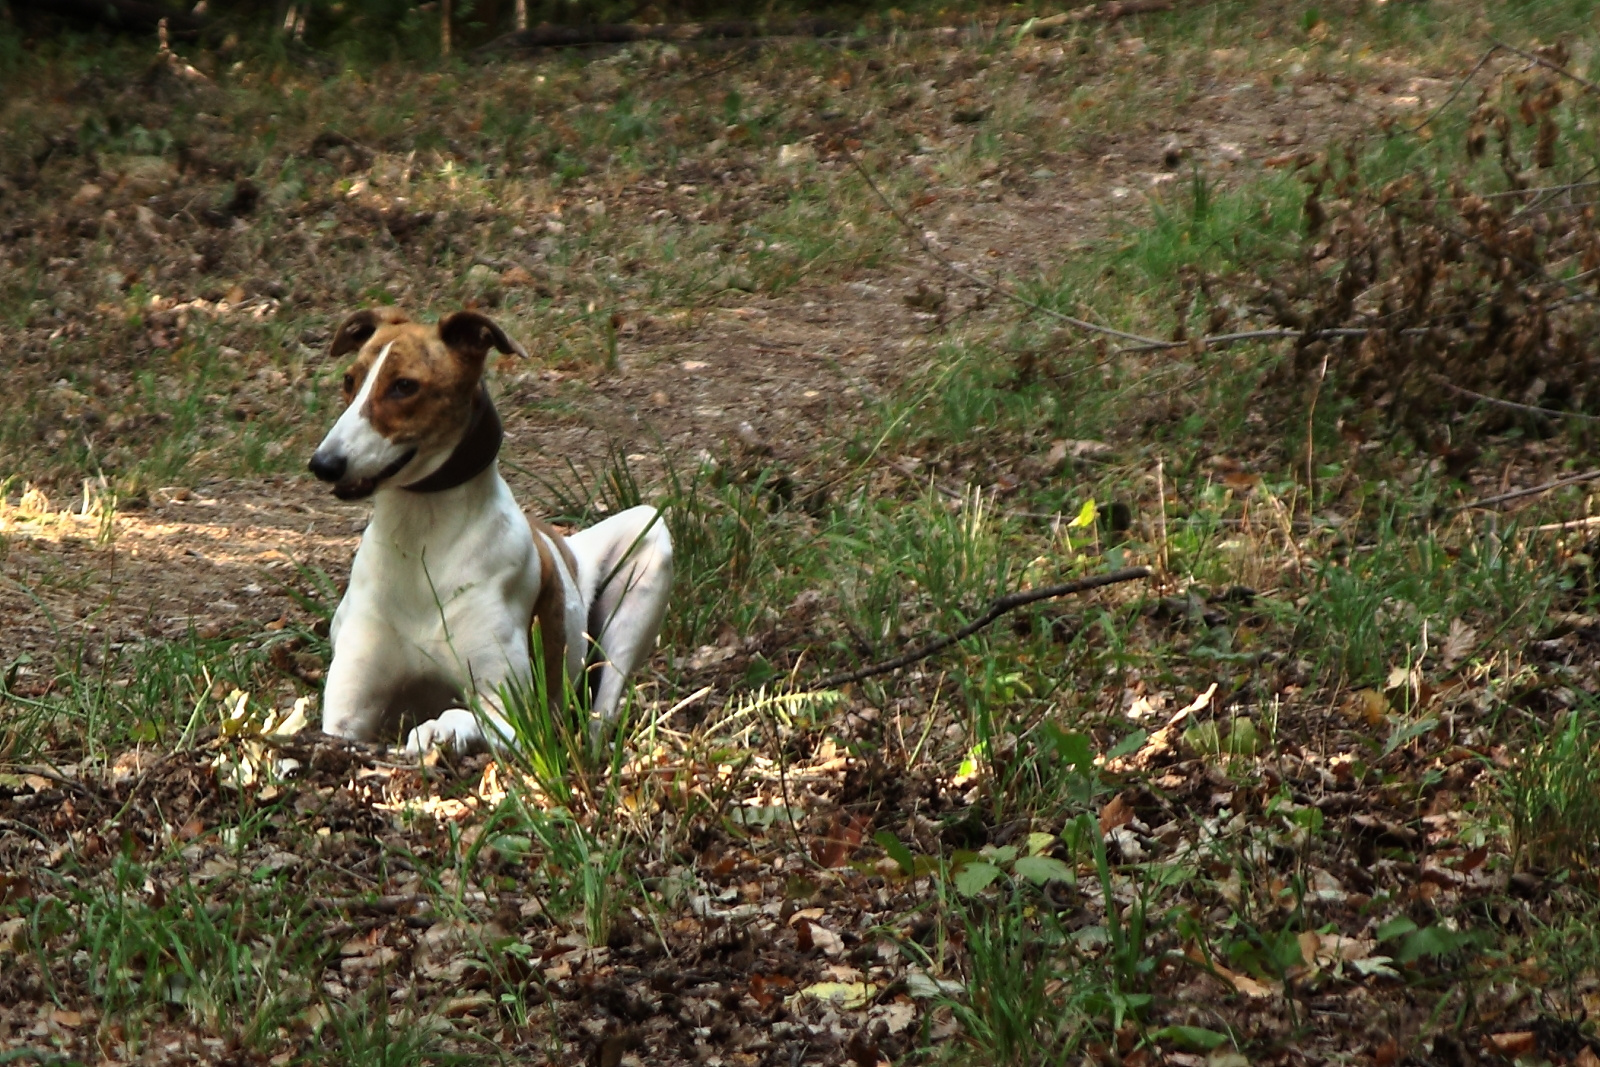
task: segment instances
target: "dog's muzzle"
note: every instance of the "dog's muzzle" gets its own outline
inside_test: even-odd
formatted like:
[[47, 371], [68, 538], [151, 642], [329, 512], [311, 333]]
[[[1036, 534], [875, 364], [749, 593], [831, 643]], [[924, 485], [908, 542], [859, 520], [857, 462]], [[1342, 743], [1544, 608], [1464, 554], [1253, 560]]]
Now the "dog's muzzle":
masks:
[[394, 476], [407, 466], [416, 456], [416, 449], [409, 449], [376, 475], [350, 480], [345, 480], [348, 464], [346, 457], [325, 455], [320, 451], [314, 454], [308, 465], [310, 472], [322, 481], [332, 483], [334, 496], [342, 500], [357, 500], [371, 495], [381, 483]]
[[321, 481], [333, 483], [339, 481], [343, 476], [347, 467], [347, 460], [342, 456], [330, 456], [318, 451], [311, 458], [308, 465], [310, 472]]

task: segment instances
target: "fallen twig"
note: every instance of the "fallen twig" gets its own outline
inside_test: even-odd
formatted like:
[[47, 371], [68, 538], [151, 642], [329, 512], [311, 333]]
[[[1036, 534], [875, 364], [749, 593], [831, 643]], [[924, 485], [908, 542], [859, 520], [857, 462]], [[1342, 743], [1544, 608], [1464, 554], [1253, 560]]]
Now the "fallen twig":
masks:
[[1542, 524], [1531, 528], [1531, 532], [1556, 532], [1574, 529], [1584, 529], [1600, 525], [1600, 516], [1590, 516], [1585, 518]]
[[1487, 49], [1477, 62], [1457, 84], [1450, 94], [1427, 116], [1414, 126], [1409, 127], [1407, 132], [1416, 133], [1433, 121], [1456, 99], [1471, 80], [1487, 63], [1501, 46], [1497, 42]]
[[918, 648], [889, 660], [851, 671], [828, 676], [812, 686], [811, 691], [829, 689], [899, 669], [926, 658], [980, 631], [1008, 612], [1025, 605], [1148, 577], [1152, 573], [1148, 567], [1139, 566], [1086, 577], [1056, 585], [1010, 593], [996, 599], [984, 614], [954, 633], [942, 636]]
[[1496, 40], [1493, 46], [1509, 51], [1522, 57], [1533, 63], [1569, 79], [1592, 93], [1600, 95], [1600, 85], [1571, 71], [1549, 59], [1532, 52]]
[[1591, 421], [1600, 421], [1600, 417], [1583, 413], [1558, 410], [1535, 406], [1488, 396], [1441, 379], [1436, 379], [1439, 384], [1450, 391], [1488, 404], [1555, 418], [1564, 418]]
[[1600, 478], [1600, 469], [1591, 471], [1535, 486], [1481, 499], [1457, 506], [1450, 511], [1454, 512], [1493, 506], [1556, 489], [1595, 480]]

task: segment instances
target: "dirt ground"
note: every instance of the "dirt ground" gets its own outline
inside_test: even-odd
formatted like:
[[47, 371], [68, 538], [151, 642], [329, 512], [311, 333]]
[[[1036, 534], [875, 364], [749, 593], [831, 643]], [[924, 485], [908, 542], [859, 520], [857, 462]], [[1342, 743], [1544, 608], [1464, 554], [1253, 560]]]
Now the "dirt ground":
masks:
[[[756, 448], [801, 471], [818, 441], [839, 438], [860, 412], [924, 363], [950, 320], [1009, 321], [1016, 312], [992, 294], [943, 270], [906, 239], [902, 256], [889, 270], [859, 270], [851, 281], [801, 285], [777, 297], [739, 296], [688, 320], [628, 322], [619, 336], [618, 374], [529, 373], [502, 359], [496, 389], [507, 426], [507, 479], [526, 503], [540, 491], [528, 474], [562, 479], [570, 470], [599, 471], [615, 449], [623, 451], [647, 478], [668, 458], [714, 456]], [[280, 582], [291, 562], [318, 567], [341, 581], [364, 521], [364, 508], [338, 503], [308, 477], [275, 477], [259, 482], [213, 482], [158, 491], [141, 510], [118, 510], [110, 538], [97, 518], [61, 515], [81, 503], [50, 501], [44, 519], [11, 501], [0, 521], [11, 548], [1, 565], [0, 608], [9, 624], [0, 636], [0, 662], [25, 652], [46, 656], [84, 634], [116, 643], [171, 635], [192, 624], [204, 635], [281, 619], [298, 610]], [[1448, 93], [1452, 82], [1397, 68], [1380, 84], [1216, 82], [1168, 128], [1136, 137], [1109, 137], [1080, 154], [1052, 159], [1015, 186], [987, 177], [973, 187], [942, 189], [913, 213], [929, 241], [957, 263], [987, 276], [1027, 278], [1146, 217], [1145, 194], [1179, 179], [1174, 149], [1206, 166], [1220, 180], [1267, 165], [1299, 146], [1320, 146], [1377, 118], [1422, 112]], [[921, 286], [948, 295], [940, 315], [907, 305]], [[618, 192], [612, 212], [657, 210], [655, 198]], [[568, 413], [526, 415], [529, 404], [550, 397], [571, 398]]]

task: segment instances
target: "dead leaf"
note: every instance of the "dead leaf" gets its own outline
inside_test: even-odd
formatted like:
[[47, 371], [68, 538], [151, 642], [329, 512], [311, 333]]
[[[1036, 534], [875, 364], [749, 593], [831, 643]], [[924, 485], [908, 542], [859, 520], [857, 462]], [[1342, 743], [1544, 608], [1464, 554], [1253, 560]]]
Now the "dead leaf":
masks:
[[824, 868], [837, 868], [847, 864], [850, 854], [861, 844], [866, 829], [870, 828], [871, 822], [870, 817], [863, 815], [858, 817], [842, 812], [836, 815], [828, 832], [812, 844], [812, 856]]
[[903, 300], [907, 307], [917, 310], [936, 314], [946, 306], [947, 297], [944, 291], [931, 289], [925, 282], [919, 282], [915, 291], [904, 296]]
[[1452, 620], [1448, 634], [1441, 648], [1440, 655], [1442, 665], [1447, 671], [1471, 654], [1477, 643], [1477, 632], [1471, 627], [1466, 625], [1460, 618]]
[[1103, 834], [1122, 827], [1132, 821], [1135, 816], [1133, 808], [1124, 798], [1123, 794], [1118, 794], [1101, 809], [1099, 816], [1100, 829]]
[[1586, 1045], [1572, 1061], [1572, 1067], [1600, 1067], [1600, 1057], [1593, 1051], [1592, 1047]]
[[870, 1017], [874, 1020], [882, 1020], [890, 1034], [897, 1034], [909, 1028], [916, 1019], [915, 1003], [908, 998], [903, 996], [890, 1003], [879, 1005], [873, 1008]]
[[764, 1009], [768, 1007], [789, 990], [794, 989], [795, 983], [793, 979], [781, 974], [766, 976], [757, 974], [751, 977], [748, 990], [753, 999]]
[[803, 920], [797, 927], [797, 943], [801, 951], [809, 951], [814, 948], [819, 949], [828, 956], [836, 958], [843, 955], [844, 945], [839, 935], [826, 927], [812, 920]]
[[1298, 935], [1297, 941], [1299, 945], [1303, 962], [1308, 965], [1312, 966], [1316, 965], [1321, 945], [1319, 934], [1309, 931], [1304, 931]]
[[1392, 1067], [1399, 1060], [1400, 1052], [1398, 1044], [1394, 1039], [1390, 1038], [1373, 1049], [1373, 1059], [1374, 1067]]
[[1516, 1031], [1491, 1034], [1484, 1039], [1486, 1047], [1497, 1054], [1508, 1057], [1520, 1056], [1534, 1051], [1537, 1043], [1534, 1031]]
[[802, 989], [791, 999], [806, 998], [832, 1004], [837, 1008], [848, 1010], [858, 1009], [868, 1004], [878, 988], [873, 984], [865, 982], [846, 983], [838, 982], [820, 982]]
[[82, 1012], [59, 1009], [51, 1011], [50, 1020], [63, 1028], [74, 1029], [83, 1024]]
[[1236, 991], [1252, 998], [1265, 998], [1272, 995], [1272, 990], [1249, 976], [1232, 971], [1218, 963], [1215, 959], [1208, 960], [1197, 947], [1192, 945], [1185, 951], [1185, 957], [1205, 971], [1212, 974], [1231, 986]]
[[1387, 697], [1378, 689], [1364, 688], [1352, 692], [1343, 704], [1343, 709], [1348, 716], [1371, 727], [1381, 726], [1390, 707]]
[[445, 1018], [453, 1018], [476, 1013], [493, 1007], [496, 1002], [494, 997], [487, 993], [477, 993], [448, 999], [441, 1004], [438, 1013]]

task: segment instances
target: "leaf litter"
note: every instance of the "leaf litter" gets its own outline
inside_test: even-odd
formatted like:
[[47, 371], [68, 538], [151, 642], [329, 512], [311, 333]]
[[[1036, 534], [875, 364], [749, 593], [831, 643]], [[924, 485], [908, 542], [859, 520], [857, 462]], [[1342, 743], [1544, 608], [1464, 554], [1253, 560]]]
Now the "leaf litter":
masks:
[[[955, 709], [938, 714], [941, 673], [912, 671], [885, 700], [852, 690], [837, 721], [766, 722], [742, 736], [748, 760], [697, 735], [724, 697], [670, 715], [654, 750], [631, 752], [614, 806], [588, 793], [541, 838], [552, 798], [513, 769], [481, 760], [405, 765], [383, 749], [275, 731], [321, 670], [305, 563], [337, 574], [361, 521], [294, 482], [214, 481], [188, 489], [136, 486], [142, 514], [85, 504], [69, 517], [47, 501], [77, 487], [61, 473], [7, 502], [8, 585], [8, 692], [37, 701], [61, 684], [44, 659], [60, 640], [57, 620], [119, 640], [157, 640], [192, 626], [209, 640], [246, 645], [254, 624], [273, 616], [271, 692], [208, 680], [192, 695], [202, 723], [177, 747], [144, 743], [101, 754], [56, 737], [60, 759], [6, 767], [0, 900], [25, 915], [0, 922], [0, 1042], [96, 1062], [350, 1059], [390, 1022], [417, 1035], [417, 1059], [479, 1054], [482, 1036], [528, 1062], [867, 1063], [921, 1057], [964, 1032], [956, 1010], [983, 1001], [975, 934], [1017, 900], [1065, 941], [1082, 971], [1108, 974], [1140, 1021], [1107, 1027], [1098, 1007], [1080, 1017], [1096, 1062], [1297, 1062], [1308, 1048], [1385, 1063], [1544, 1054], [1554, 1062], [1590, 1062], [1594, 1045], [1536, 993], [1551, 977], [1537, 959], [1474, 964], [1481, 921], [1525, 931], [1555, 922], [1582, 892], [1548, 867], [1518, 862], [1472, 804], [1514, 760], [1479, 722], [1508, 689], [1473, 659], [1483, 624], [1453, 616], [1439, 648], [1340, 701], [1321, 701], [1289, 661], [1264, 701], [1206, 667], [1179, 679], [1134, 673], [1098, 725], [1048, 746], [1071, 769], [1072, 798], [1017, 818], [996, 818], [999, 774], [1045, 745], [1014, 735], [976, 739]], [[753, 389], [779, 385], [783, 412], [805, 411], [804, 392], [896, 385], [903, 366], [824, 379], [878, 332], [914, 333], [977, 295], [867, 270], [848, 285], [819, 280], [791, 295], [755, 296], [732, 284], [700, 316], [606, 315], [626, 375], [610, 380], [562, 355], [511, 391], [529, 401], [576, 383], [592, 410], [580, 419], [537, 411], [511, 427], [533, 451], [598, 460], [604, 435], [634, 442], [638, 409], [654, 406], [658, 435], [684, 445], [732, 437], [747, 451], [802, 455], [819, 430], [746, 414]], [[62, 337], [149, 359], [218, 327], [256, 369], [218, 400], [248, 425], [319, 371], [262, 360], [264, 330], [292, 314], [274, 279], [246, 278], [149, 303], [134, 320], [117, 302], [40, 315], [16, 331], [34, 386], [57, 380]], [[92, 211], [133, 209], [114, 239], [170, 244], [206, 275], [249, 273], [227, 235], [257, 210], [242, 181], [224, 199], [216, 137], [182, 171], [158, 159], [90, 173], [48, 241], [98, 241]], [[997, 169], [968, 188], [946, 185], [920, 206], [952, 209], [936, 225], [996, 259], [1054, 256], [1104, 223], [1104, 171], [1087, 197], [1069, 180]], [[306, 154], [354, 180], [318, 202], [330, 262], [380, 230], [397, 273], [403, 249], [471, 231], [443, 205], [414, 206], [383, 183], [411, 181], [407, 154], [319, 136]], [[737, 213], [772, 188], [755, 182], [710, 209], [692, 197], [715, 175], [686, 173], [681, 184], [588, 187], [538, 216], [552, 238], [606, 217]], [[34, 458], [127, 414], [110, 401], [132, 378], [44, 392]], [[1238, 603], [1191, 587], [1128, 626], [1142, 646], [1240, 624]], [[756, 656], [782, 647], [734, 636], [686, 651], [680, 681], [736, 692]], [[1228, 167], [1286, 138], [1281, 100], [1261, 119], [1178, 146]], [[469, 270], [484, 298], [582, 285], [580, 273], [527, 262]], [[930, 458], [937, 473], [1003, 490], [1031, 473], [962, 445]], [[604, 873], [604, 846], [573, 864], [559, 841], [615, 844], [619, 825], [632, 841], [686, 844], [631, 852], [625, 878]], [[1430, 1032], [1438, 992], [1465, 977], [1477, 986], [1468, 1028]], [[1553, 664], [1587, 641], [1594, 620], [1575, 612], [1532, 651]], [[1236, 461], [1218, 466], [1223, 484], [1273, 515], [1271, 491]], [[1151, 70], [1142, 38], [1097, 43], [1111, 72]], [[175, 191], [201, 174], [217, 195], [197, 226], [181, 216]], [[1293, 105], [1318, 122], [1344, 87], [1309, 78]], [[948, 95], [962, 126], [985, 114], [970, 70]], [[136, 451], [165, 432], [159, 420], [122, 423], [111, 446]], [[1042, 983], [1049, 1010], [1068, 1018], [1070, 974]], [[1569, 988], [1582, 1010], [1600, 1009], [1592, 963]], [[1026, 201], [1041, 188], [1072, 203], [1042, 223]], [[710, 368], [707, 350], [738, 350], [737, 373], [681, 378]], [[1122, 167], [1143, 150], [1114, 136], [1094, 159]], [[1331, 226], [1343, 241], [1359, 234], [1361, 194]], [[1115, 446], [1064, 440], [1050, 465]], [[1307, 289], [1311, 317], [1368, 314], [1364, 305], [1326, 307]], [[1202, 101], [1201, 111], [1250, 113], [1231, 92]], [[820, 325], [838, 342], [793, 369]], [[1019, 63], [1057, 63], [1046, 41], [1019, 51]], [[51, 267], [62, 292], [83, 279], [76, 262]], [[1402, 334], [1368, 361], [1387, 367], [1409, 343]], [[277, 425], [277, 442], [291, 452], [310, 429]], [[121, 263], [111, 288], [131, 292], [138, 265]], [[1529, 825], [1520, 845], [1536, 855], [1549, 828]], [[86, 577], [84, 584], [41, 582], [59, 565]], [[280, 587], [258, 580], [273, 562], [296, 577]], [[415, 277], [411, 299], [441, 299], [442, 288]], [[314, 297], [295, 324], [340, 311]], [[779, 166], [808, 166], [818, 153], [789, 149]], [[1321, 547], [1289, 531], [1290, 557]], [[181, 562], [199, 576], [159, 576]], [[1510, 382], [1498, 368], [1475, 386]]]

